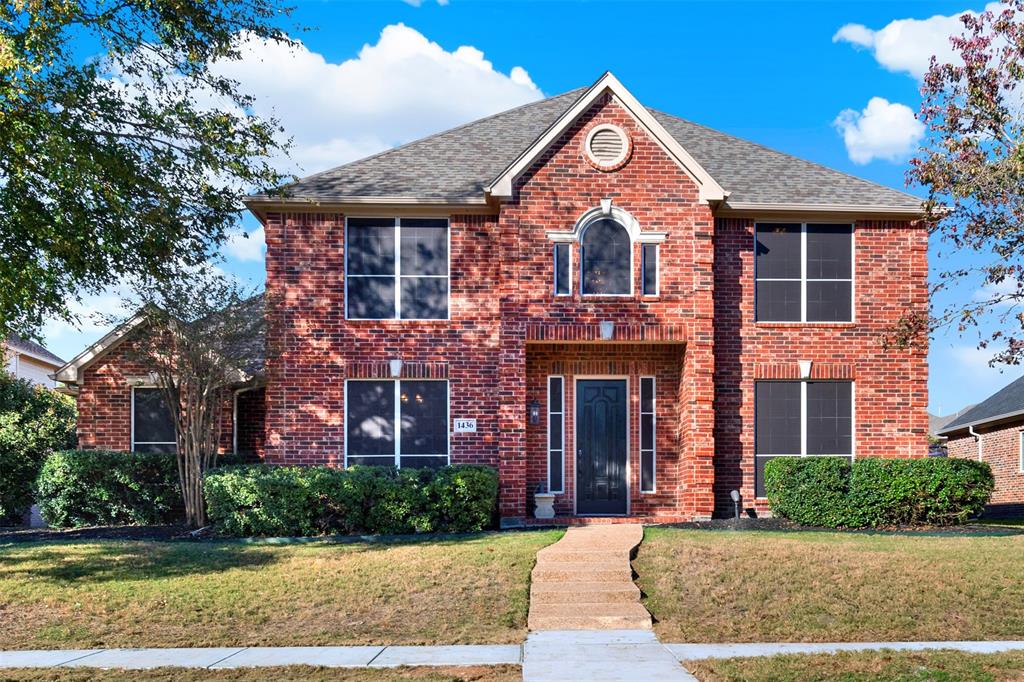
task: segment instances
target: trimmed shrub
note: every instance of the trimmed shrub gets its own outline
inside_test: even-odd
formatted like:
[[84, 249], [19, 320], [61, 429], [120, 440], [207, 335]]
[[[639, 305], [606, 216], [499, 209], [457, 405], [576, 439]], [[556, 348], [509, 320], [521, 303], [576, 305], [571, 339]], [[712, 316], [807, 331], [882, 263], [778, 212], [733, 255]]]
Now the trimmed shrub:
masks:
[[73, 399], [42, 387], [31, 385], [28, 381], [16, 379], [0, 368], [0, 525], [19, 522], [32, 504], [34, 483], [47, 456], [53, 451], [74, 447], [77, 412]]
[[972, 460], [940, 458], [910, 459], [860, 459], [853, 462], [837, 458], [778, 458], [767, 463], [765, 481], [769, 503], [774, 513], [804, 525], [831, 527], [873, 527], [903, 525], [950, 525], [963, 523], [983, 512], [994, 488], [994, 479], [989, 464]]
[[372, 467], [356, 467], [346, 470], [328, 467], [282, 467], [261, 465], [220, 468], [207, 474], [204, 490], [210, 519], [223, 534], [238, 536], [306, 536], [339, 533], [401, 534], [419, 532], [464, 532], [480, 530], [490, 525], [497, 502], [497, 474], [493, 469], [471, 465], [456, 465], [437, 470]]
[[77, 527], [99, 525], [149, 525], [170, 523], [182, 520], [183, 506], [175, 454], [165, 454], [80, 450], [54, 453], [47, 458], [37, 479], [37, 493], [41, 514], [48, 524], [55, 527]]

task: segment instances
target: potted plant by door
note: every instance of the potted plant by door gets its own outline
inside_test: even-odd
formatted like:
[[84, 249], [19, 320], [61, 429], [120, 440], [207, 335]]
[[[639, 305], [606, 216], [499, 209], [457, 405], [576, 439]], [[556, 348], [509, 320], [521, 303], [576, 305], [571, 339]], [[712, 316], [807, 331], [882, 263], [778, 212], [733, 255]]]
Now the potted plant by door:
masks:
[[536, 519], [554, 519], [555, 513], [553, 505], [555, 496], [554, 493], [546, 492], [543, 484], [539, 484], [535, 493], [535, 510], [534, 514]]

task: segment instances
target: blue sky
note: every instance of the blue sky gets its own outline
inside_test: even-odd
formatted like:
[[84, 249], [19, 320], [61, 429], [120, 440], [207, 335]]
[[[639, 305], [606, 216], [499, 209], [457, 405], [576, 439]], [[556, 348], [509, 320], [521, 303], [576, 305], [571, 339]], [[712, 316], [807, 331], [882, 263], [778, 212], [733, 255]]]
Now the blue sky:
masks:
[[[259, 113], [276, 113], [295, 140], [294, 160], [281, 160], [282, 167], [303, 174], [335, 165], [531, 100], [589, 84], [610, 69], [644, 104], [888, 186], [903, 188], [907, 156], [921, 135], [908, 110], [917, 110], [919, 77], [929, 54], [946, 49], [945, 35], [958, 24], [951, 18], [967, 10], [983, 10], [984, 2], [701, 2], [697, 3], [515, 2], [395, 2], [298, 1], [293, 20], [310, 30], [294, 34], [303, 45], [287, 56], [278, 47], [252, 44], [243, 63], [223, 66], [257, 96]], [[975, 350], [976, 338], [941, 333], [933, 340], [930, 358], [931, 409], [944, 414], [981, 399], [1019, 374], [987, 368], [987, 352]], [[263, 280], [261, 235], [253, 218], [243, 221], [250, 238], [239, 237], [226, 246], [224, 268], [257, 287]], [[64, 358], [72, 357], [105, 331], [86, 317], [78, 330], [54, 322], [43, 331], [49, 348]], [[84, 314], [109, 309], [117, 294], [88, 297], [77, 308]], [[947, 296], [967, 300], [977, 294], [967, 283]], [[970, 261], [962, 253], [944, 263]]]

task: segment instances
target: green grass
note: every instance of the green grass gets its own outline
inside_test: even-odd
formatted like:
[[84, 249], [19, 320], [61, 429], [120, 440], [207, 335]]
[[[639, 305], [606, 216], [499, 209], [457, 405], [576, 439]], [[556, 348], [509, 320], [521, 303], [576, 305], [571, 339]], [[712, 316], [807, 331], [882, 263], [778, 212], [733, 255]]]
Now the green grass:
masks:
[[1015, 652], [992, 654], [969, 654], [954, 651], [912, 652], [883, 651], [879, 652], [846, 652], [833, 655], [787, 655], [759, 658], [741, 658], [695, 661], [685, 662], [685, 666], [702, 682], [817, 682], [841, 680], [845, 682], [941, 682], [990, 682], [1024, 679], [1024, 652]]
[[694, 531], [670, 528], [648, 528], [634, 564], [646, 605], [656, 619], [655, 629], [662, 641], [697, 642], [786, 641], [866, 641], [1018, 639], [1024, 629], [1024, 535], [983, 536], [799, 532]]
[[0, 547], [0, 628], [6, 649], [95, 647], [499, 643], [522, 641], [525, 634], [529, 577], [538, 550], [561, 537], [561, 531], [489, 534], [461, 539], [399, 543], [377, 543], [273, 545], [224, 542], [188, 543], [102, 541], [11, 545]]
[[106, 670], [82, 668], [74, 669], [23, 669], [3, 670], [0, 675], [5, 682], [118, 682], [122, 681], [157, 682], [276, 682], [296, 680], [308, 682], [518, 682], [521, 678], [520, 668], [516, 666], [482, 666], [459, 668], [421, 668], [359, 669], [290, 666], [223, 670], [164, 668], [152, 670]]

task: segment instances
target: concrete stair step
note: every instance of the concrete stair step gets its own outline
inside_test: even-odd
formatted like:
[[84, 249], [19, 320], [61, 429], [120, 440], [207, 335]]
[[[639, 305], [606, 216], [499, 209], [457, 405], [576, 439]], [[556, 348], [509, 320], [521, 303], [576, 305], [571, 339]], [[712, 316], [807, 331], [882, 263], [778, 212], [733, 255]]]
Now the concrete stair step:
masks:
[[640, 590], [633, 582], [554, 582], [534, 583], [531, 587], [531, 604], [568, 604], [611, 603], [638, 603], [640, 596]]
[[632, 572], [628, 565], [599, 565], [579, 564], [571, 562], [558, 562], [554, 563], [538, 564], [532, 571], [532, 582], [599, 582], [620, 581], [632, 583]]
[[535, 604], [531, 606], [528, 625], [531, 630], [586, 629], [651, 629], [651, 616], [639, 603], [622, 603], [620, 604]]
[[624, 561], [628, 562], [630, 558], [630, 550], [594, 550], [582, 549], [576, 550], [550, 547], [538, 552], [538, 563], [547, 562], [604, 563], [619, 562]]

